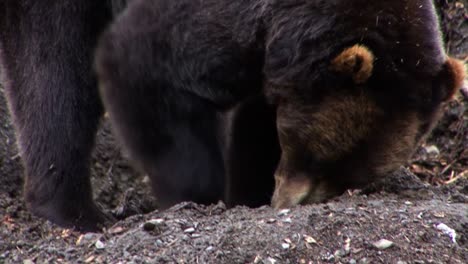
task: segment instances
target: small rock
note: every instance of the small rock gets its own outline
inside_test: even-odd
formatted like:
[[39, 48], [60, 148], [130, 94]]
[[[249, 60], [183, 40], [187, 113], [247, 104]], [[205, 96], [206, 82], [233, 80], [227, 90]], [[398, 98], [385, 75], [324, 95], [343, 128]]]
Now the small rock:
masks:
[[307, 243], [310, 244], [317, 244], [317, 242], [313, 237], [306, 235], [305, 234], [305, 238], [304, 238]]
[[361, 264], [365, 264], [369, 263], [369, 260], [367, 258], [363, 258], [359, 260], [359, 263]]
[[276, 222], [276, 219], [272, 218], [269, 219], [265, 222], [269, 223], [273, 223]]
[[34, 264], [34, 262], [30, 259], [25, 259], [24, 261], [23, 259], [23, 264]]
[[449, 236], [451, 238], [452, 242], [456, 244], [457, 243], [456, 240], [457, 235], [455, 230], [449, 227], [445, 224], [443, 223], [441, 223], [437, 225], [436, 228], [441, 231], [445, 234]]
[[184, 233], [191, 233], [195, 232], [195, 228], [191, 227], [192, 228], [188, 228], [184, 230]]
[[146, 231], [152, 231], [156, 229], [156, 228], [164, 223], [164, 219], [159, 218], [157, 219], [152, 219], [148, 221], [143, 224], [143, 229]]
[[350, 259], [348, 262], [348, 264], [356, 264], [357, 263], [355, 259]]
[[196, 234], [192, 234], [191, 237], [193, 238], [197, 238], [201, 237], [201, 234], [200, 234], [194, 233]]
[[6, 251], [0, 254], [0, 259], [2, 259], [8, 257], [8, 255], [11, 253], [8, 251]]
[[150, 222], [145, 222], [143, 225], [143, 230], [148, 231], [153, 231], [156, 227], [156, 225], [154, 223]]
[[267, 259], [262, 262], [265, 264], [275, 264], [277, 262], [276, 259], [269, 257]]
[[282, 243], [281, 245], [283, 249], [289, 249], [290, 248], [290, 244], [286, 243]]
[[429, 155], [434, 156], [432, 157], [437, 157], [440, 153], [439, 149], [434, 145], [430, 145], [432, 146], [427, 146], [424, 148], [426, 153]]
[[405, 201], [404, 204], [407, 205], [412, 205], [413, 203], [409, 201]]
[[91, 263], [93, 260], [94, 262], [95, 256], [91, 256], [89, 257], [85, 260], [85, 263]]
[[145, 184], [150, 183], [151, 180], [150, 179], [148, 175], [147, 174], [143, 177], [142, 182], [143, 183]]
[[392, 246], [393, 246], [394, 243], [391, 241], [385, 239], [381, 239], [381, 240], [374, 242], [373, 245], [374, 246], [379, 249], [382, 250], [384, 250]]
[[95, 242], [95, 247], [98, 249], [104, 249], [105, 247], [105, 245], [102, 241], [98, 240]]
[[291, 223], [292, 221], [293, 220], [289, 217], [284, 219], [283, 218], [282, 222], [287, 223]]
[[124, 232], [125, 230], [125, 229], [119, 226], [115, 226], [117, 227], [114, 227], [108, 230], [108, 233], [113, 234], [119, 234]]
[[163, 223], [164, 223], [164, 219], [160, 218], [156, 218], [158, 219], [152, 219], [147, 222], [149, 222], [153, 223], [157, 225], [159, 225]]
[[345, 256], [346, 254], [345, 250], [341, 249], [337, 250], [336, 250], [333, 255], [337, 258], [340, 258]]
[[85, 233], [87, 234], [80, 235], [75, 243], [78, 246], [80, 246], [88, 243], [92, 245], [91, 241], [96, 239], [98, 238], [98, 234], [94, 233]]
[[349, 254], [351, 250], [351, 240], [350, 238], [346, 238], [344, 247], [342, 248], [345, 250], [346, 254]]
[[434, 212], [433, 215], [438, 218], [445, 218], [445, 214], [442, 212]]
[[214, 247], [212, 246], [208, 246], [205, 250], [209, 252], [214, 250]]
[[262, 260], [260, 256], [258, 254], [255, 258], [253, 263], [255, 264], [260, 263], [261, 259]]
[[329, 261], [333, 261], [335, 258], [336, 257], [332, 254], [328, 252], [327, 251], [326, 255], [324, 255], [322, 256], [322, 260]]
[[290, 211], [290, 209], [283, 209], [278, 212], [278, 216], [283, 216], [287, 215]]

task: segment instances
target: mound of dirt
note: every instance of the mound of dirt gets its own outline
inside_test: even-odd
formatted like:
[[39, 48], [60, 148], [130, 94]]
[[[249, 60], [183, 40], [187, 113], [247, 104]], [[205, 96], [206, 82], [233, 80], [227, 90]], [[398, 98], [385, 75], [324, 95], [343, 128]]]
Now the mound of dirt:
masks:
[[[145, 215], [135, 215], [117, 223], [102, 234], [82, 234], [59, 228], [35, 219], [28, 219], [30, 223], [18, 222], [12, 217], [5, 219], [2, 230], [3, 242], [0, 258], [9, 263], [77, 262], [94, 263], [317, 263], [325, 262], [336, 263], [465, 263], [468, 258], [468, 211], [467, 198], [468, 180], [460, 180], [445, 188], [429, 186], [403, 168], [390, 177], [392, 184], [388, 192], [375, 193], [368, 196], [359, 191], [349, 192], [328, 203], [296, 207], [289, 210], [278, 211], [266, 206], [256, 209], [241, 207], [227, 210], [222, 203], [211, 206], [202, 206], [191, 203], [182, 203], [162, 212], [154, 211]], [[458, 197], [465, 197], [461, 202]]]

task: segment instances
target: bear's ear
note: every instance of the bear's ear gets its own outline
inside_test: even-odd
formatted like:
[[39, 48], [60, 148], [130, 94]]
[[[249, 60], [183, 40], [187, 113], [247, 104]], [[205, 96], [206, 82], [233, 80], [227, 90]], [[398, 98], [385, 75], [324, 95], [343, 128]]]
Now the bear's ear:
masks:
[[449, 57], [446, 62], [445, 62], [441, 71], [439, 77], [444, 88], [443, 101], [447, 101], [451, 99], [458, 90], [458, 89], [462, 88], [464, 81], [466, 77], [466, 70], [465, 65], [462, 61]]
[[330, 68], [334, 71], [345, 74], [350, 75], [356, 84], [361, 84], [366, 82], [370, 77], [372, 73], [373, 69], [374, 56], [372, 52], [365, 46], [356, 44], [354, 46], [347, 48], [336, 57], [332, 60]]

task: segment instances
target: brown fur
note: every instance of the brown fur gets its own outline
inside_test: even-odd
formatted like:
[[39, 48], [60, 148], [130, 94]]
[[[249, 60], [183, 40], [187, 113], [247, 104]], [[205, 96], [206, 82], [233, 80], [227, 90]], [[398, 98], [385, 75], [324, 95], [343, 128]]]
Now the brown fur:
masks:
[[450, 89], [445, 98], [445, 100], [448, 100], [453, 97], [456, 92], [463, 86], [464, 80], [466, 77], [466, 72], [467, 70], [465, 65], [462, 61], [449, 57], [446, 62], [445, 65], [445, 70], [447, 71], [448, 79], [451, 79], [452, 83], [449, 86]]
[[432, 128], [439, 116], [442, 103], [450, 99], [462, 84], [465, 77], [465, 68], [461, 62], [452, 58], [447, 59], [434, 81], [442, 85], [431, 92], [442, 96], [435, 96], [436, 104], [432, 105], [432, 111], [428, 113], [415, 111], [394, 101], [389, 106], [386, 101], [383, 105], [381, 100], [396, 100], [386, 96], [379, 99], [374, 96], [369, 88], [372, 84], [366, 83], [372, 74], [373, 64], [373, 56], [371, 50], [359, 45], [346, 49], [332, 60], [330, 70], [352, 75], [354, 89], [345, 89], [327, 94], [314, 105], [298, 106], [291, 103], [287, 106], [283, 105], [278, 109], [278, 128], [281, 145], [283, 151], [280, 163], [275, 174], [276, 185], [272, 200], [272, 206], [276, 208], [290, 207], [299, 204], [322, 202], [342, 192], [347, 188], [359, 187], [393, 171], [406, 162], [420, 141]]
[[308, 196], [311, 191], [311, 182], [309, 178], [305, 176], [292, 178], [288, 178], [282, 175], [275, 175], [275, 185], [278, 186], [275, 190], [272, 199], [272, 206], [275, 208], [284, 208], [292, 206], [300, 203]]
[[346, 49], [336, 57], [332, 61], [331, 66], [331, 70], [345, 74], [350, 74], [356, 84], [361, 84], [365, 82], [369, 79], [372, 74], [374, 57], [373, 53], [366, 47], [362, 45], [355, 45], [351, 47]]
[[371, 159], [369, 160], [370, 166], [374, 175], [384, 175], [393, 171], [406, 162], [410, 157], [418, 142], [416, 135], [418, 134], [420, 126], [420, 119], [414, 114], [410, 114], [406, 115], [402, 115], [400, 119], [396, 119], [389, 123], [381, 124], [377, 132], [379, 141], [375, 142], [372, 142], [373, 150]]
[[319, 105], [318, 110], [311, 114], [310, 121], [301, 133], [307, 143], [308, 148], [318, 160], [335, 160], [345, 153], [349, 152], [361, 140], [368, 137], [376, 123], [376, 119], [379, 115], [381, 110], [377, 106], [370, 98], [363, 93], [359, 95], [332, 95], [325, 98]]

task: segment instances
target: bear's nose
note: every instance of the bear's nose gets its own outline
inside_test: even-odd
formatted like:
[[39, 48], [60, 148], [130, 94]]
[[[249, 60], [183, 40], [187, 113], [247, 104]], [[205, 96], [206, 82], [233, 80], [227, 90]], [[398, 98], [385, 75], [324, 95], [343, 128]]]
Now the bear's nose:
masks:
[[305, 200], [308, 195], [310, 191], [311, 182], [308, 178], [304, 176], [294, 177], [288, 177], [285, 175], [275, 175], [276, 182], [275, 189], [271, 202], [271, 206], [276, 209], [283, 208], [287, 208], [299, 204]]

